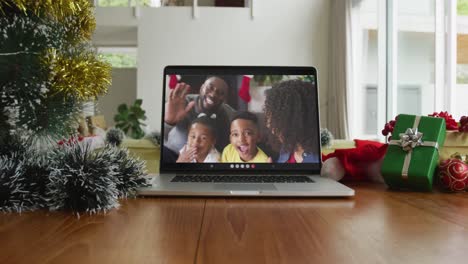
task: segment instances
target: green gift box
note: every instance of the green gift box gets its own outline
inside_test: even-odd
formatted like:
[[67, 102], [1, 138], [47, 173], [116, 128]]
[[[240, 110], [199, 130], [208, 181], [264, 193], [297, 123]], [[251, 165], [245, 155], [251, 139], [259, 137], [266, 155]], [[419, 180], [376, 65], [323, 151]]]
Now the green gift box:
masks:
[[386, 183], [390, 188], [399, 189], [405, 189], [421, 191], [432, 191], [433, 178], [439, 159], [439, 149], [444, 143], [446, 132], [446, 127], [445, 120], [441, 118], [400, 114], [397, 119], [387, 151], [383, 161], [381, 171]]

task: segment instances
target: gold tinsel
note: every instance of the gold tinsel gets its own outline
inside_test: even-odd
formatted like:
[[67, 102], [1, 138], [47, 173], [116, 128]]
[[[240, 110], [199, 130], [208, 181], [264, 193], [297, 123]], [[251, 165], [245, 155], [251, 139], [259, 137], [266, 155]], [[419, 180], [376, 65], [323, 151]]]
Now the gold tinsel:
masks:
[[453, 158], [458, 159], [463, 161], [464, 162], [468, 164], [468, 154], [462, 154], [458, 152], [457, 152], [453, 154], [452, 153], [451, 158]]
[[16, 8], [26, 13], [32, 13], [39, 17], [49, 16], [56, 21], [69, 25], [69, 27], [73, 29], [74, 36], [72, 37], [79, 39], [89, 40], [91, 37], [96, 25], [93, 14], [91, 1], [87, 0], [13, 0], [7, 1], [1, 0], [5, 2], [0, 3], [0, 13], [5, 13], [5, 7]]
[[98, 96], [107, 93], [107, 89], [111, 82], [111, 65], [98, 59], [94, 53], [89, 51], [85, 51], [78, 54], [64, 55], [59, 54], [54, 50], [50, 50], [46, 56], [45, 61], [51, 71], [51, 83], [50, 92], [53, 94], [62, 94], [65, 96], [71, 96], [81, 101], [92, 99], [94, 99]]

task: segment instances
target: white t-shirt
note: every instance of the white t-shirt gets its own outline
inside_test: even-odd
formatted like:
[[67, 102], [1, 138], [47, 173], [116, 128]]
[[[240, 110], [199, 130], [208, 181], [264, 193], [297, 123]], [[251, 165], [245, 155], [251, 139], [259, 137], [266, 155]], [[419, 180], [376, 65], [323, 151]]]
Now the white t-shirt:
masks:
[[[203, 162], [204, 163], [216, 163], [220, 162], [220, 153], [215, 149], [217, 148], [212, 147], [210, 151]], [[187, 149], [187, 145], [183, 145], [185, 146], [179, 151], [179, 154], [183, 151]], [[194, 163], [197, 163], [197, 161], [195, 159], [190, 162]]]

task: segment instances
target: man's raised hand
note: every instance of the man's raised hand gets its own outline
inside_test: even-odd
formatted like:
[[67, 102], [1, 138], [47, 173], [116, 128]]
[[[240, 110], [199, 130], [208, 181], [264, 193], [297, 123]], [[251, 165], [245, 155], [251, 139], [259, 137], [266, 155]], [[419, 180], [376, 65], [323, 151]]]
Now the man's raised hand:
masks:
[[185, 118], [189, 111], [194, 107], [195, 103], [194, 101], [190, 102], [191, 103], [186, 104], [186, 98], [185, 100], [187, 94], [190, 89], [190, 85], [183, 83], [178, 83], [174, 89], [170, 91], [169, 97], [166, 103], [165, 112], [165, 122], [170, 125], [176, 125], [180, 121]]

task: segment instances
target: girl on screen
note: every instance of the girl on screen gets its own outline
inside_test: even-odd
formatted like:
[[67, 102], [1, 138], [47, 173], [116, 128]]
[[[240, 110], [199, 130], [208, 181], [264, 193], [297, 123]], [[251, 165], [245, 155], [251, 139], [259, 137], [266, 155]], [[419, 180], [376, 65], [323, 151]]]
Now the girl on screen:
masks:
[[202, 113], [191, 123], [188, 134], [187, 143], [179, 152], [179, 156], [176, 162], [179, 163], [216, 163], [220, 161], [220, 153], [215, 149], [216, 137], [215, 123], [216, 115], [212, 114], [209, 118], [206, 114]]

